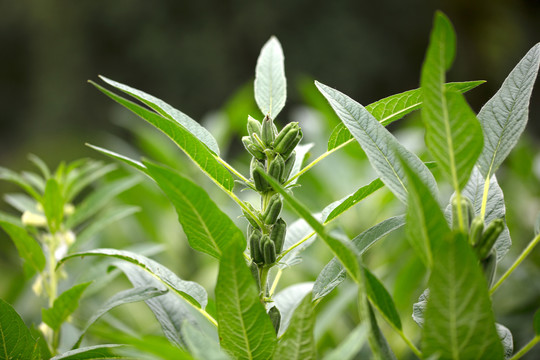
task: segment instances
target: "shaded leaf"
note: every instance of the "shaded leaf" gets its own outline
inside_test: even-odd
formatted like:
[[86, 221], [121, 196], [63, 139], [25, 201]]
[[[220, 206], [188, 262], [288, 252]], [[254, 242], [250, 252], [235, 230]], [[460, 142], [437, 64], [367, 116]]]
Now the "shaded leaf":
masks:
[[220, 347], [217, 341], [211, 339], [205, 334], [189, 323], [185, 323], [182, 327], [182, 335], [187, 345], [187, 348], [194, 357], [198, 359], [227, 360], [231, 359]]
[[47, 180], [45, 191], [43, 198], [43, 207], [50, 231], [54, 234], [58, 231], [63, 220], [64, 202], [58, 182], [53, 177]]
[[18, 174], [11, 170], [0, 166], [0, 179], [8, 181], [13, 183], [19, 186], [35, 199], [38, 201], [41, 201], [41, 196], [32, 186], [28, 181], [23, 178]]
[[83, 360], [106, 359], [134, 359], [133, 357], [120, 355], [116, 351], [126, 348], [126, 345], [114, 344], [108, 344], [106, 345], [99, 345], [86, 347], [74, 350], [68, 351], [64, 353], [53, 357], [49, 360]]
[[384, 286], [366, 267], [363, 268], [364, 274], [364, 278], [366, 281], [365, 285], [368, 298], [379, 311], [389, 324], [396, 329], [401, 330], [402, 328], [401, 320], [392, 298]]
[[46, 263], [46, 259], [40, 246], [34, 238], [29, 235], [19, 222], [11, 221], [10, 218], [0, 215], [0, 225], [4, 230], [9, 235], [16, 247], [20, 257], [26, 261], [28, 265], [29, 265], [38, 272], [41, 272], [44, 268]]
[[281, 315], [281, 319], [278, 337], [281, 337], [288, 327], [294, 312], [304, 297], [312, 291], [313, 287], [313, 282], [305, 282], [292, 285], [282, 290], [273, 297], [275, 304]]
[[369, 329], [366, 323], [362, 323], [355, 328], [337, 347], [329, 352], [322, 360], [353, 360], [362, 348], [367, 338]]
[[36, 360], [41, 359], [37, 340], [35, 340], [19, 315], [8, 303], [1, 299], [0, 300], [0, 360], [23, 359]]
[[42, 309], [42, 321], [51, 327], [55, 331], [59, 330], [61, 326], [78, 307], [80, 298], [85, 290], [92, 282], [87, 282], [76, 285], [60, 294], [55, 300], [52, 307], [48, 309]]

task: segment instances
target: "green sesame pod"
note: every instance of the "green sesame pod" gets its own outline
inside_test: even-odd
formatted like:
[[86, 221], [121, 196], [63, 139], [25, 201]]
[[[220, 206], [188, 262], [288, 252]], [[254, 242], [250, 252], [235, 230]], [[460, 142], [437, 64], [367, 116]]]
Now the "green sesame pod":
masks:
[[283, 153], [287, 149], [289, 148], [290, 144], [294, 142], [300, 131], [300, 128], [297, 122], [291, 122], [285, 126], [277, 136], [274, 142], [274, 150], [279, 153]]
[[275, 224], [281, 212], [283, 204], [281, 198], [279, 194], [274, 194], [270, 199], [266, 209], [263, 215], [264, 223], [270, 225]]
[[270, 238], [274, 243], [275, 245], [276, 253], [279, 254], [282, 252], [286, 233], [287, 225], [285, 221], [281, 218], [279, 218], [275, 224], [273, 226], [271, 231]]
[[486, 259], [493, 247], [497, 239], [504, 229], [504, 222], [502, 218], [497, 218], [492, 221], [486, 228], [483, 234], [479, 245], [475, 248], [478, 259], [482, 260]]
[[267, 147], [271, 147], [273, 144], [275, 139], [275, 135], [273, 127], [274, 127], [273, 121], [267, 114], [263, 120], [262, 124], [261, 135], [261, 139], [263, 142]]
[[296, 158], [296, 151], [293, 151], [291, 155], [289, 157], [285, 162], [284, 170], [282, 174], [282, 179], [281, 177], [280, 181], [282, 184], [286, 182], [289, 178], [295, 162]]
[[261, 135], [261, 123], [257, 120], [253, 118], [250, 116], [248, 116], [247, 126], [247, 130], [248, 134], [251, 138], [252, 142], [255, 143], [257, 142], [255, 138], [254, 139], [254, 134], [255, 134], [260, 137]]
[[254, 157], [260, 160], [265, 160], [266, 156], [263, 151], [260, 150], [259, 147], [254, 144], [249, 136], [243, 136], [242, 139], [243, 144], [247, 151]]
[[250, 267], [251, 272], [259, 288], [260, 288], [260, 282], [258, 265], [254, 262], [251, 262]]
[[269, 309], [268, 314], [273, 325], [276, 333], [277, 334], [279, 333], [279, 329], [281, 320], [281, 315], [277, 307], [275, 306], [273, 306], [273, 307]]
[[263, 254], [264, 262], [266, 265], [270, 265], [274, 263], [276, 260], [276, 252], [274, 243], [270, 239], [267, 235], [263, 235], [261, 242], [262, 250]]
[[482, 235], [484, 228], [484, 223], [483, 219], [479, 216], [474, 218], [471, 224], [470, 231], [469, 240], [470, 238], [470, 244], [474, 247], [478, 246], [481, 240]]
[[[248, 229], [248, 237], [249, 235], [249, 227], [256, 228], [260, 227], [259, 226], [257, 222], [249, 213], [244, 210], [242, 210], [244, 216], [248, 221], [249, 222]], [[255, 214], [256, 214], [255, 210], [253, 208], [252, 212]]]
[[261, 251], [261, 239], [262, 235], [260, 231], [257, 229], [255, 229], [250, 236], [249, 240], [250, 246], [250, 251], [251, 257], [255, 263], [260, 265], [264, 263], [264, 259], [263, 255]]
[[261, 174], [257, 171], [256, 170], [258, 169], [262, 172], [264, 172], [264, 168], [262, 166], [257, 160], [252, 169], [251, 174], [254, 181], [254, 184], [257, 191], [261, 192], [265, 192], [271, 189], [271, 186]]
[[497, 264], [497, 258], [495, 249], [492, 249], [486, 258], [481, 261], [481, 264], [484, 275], [485, 275], [488, 286], [490, 289], [493, 282], [496, 270]]
[[462, 203], [458, 204], [457, 196], [452, 199], [452, 223], [454, 229], [460, 229], [458, 210], [458, 206], [461, 206], [461, 211], [463, 218], [464, 224], [468, 230], [474, 215], [474, 208], [472, 203], [466, 196], [461, 196], [461, 202]]
[[280, 181], [281, 178], [285, 168], [285, 163], [282, 157], [278, 154], [270, 163], [268, 170], [268, 174], [278, 181]]
[[291, 156], [292, 152], [294, 151], [296, 147], [303, 137], [303, 132], [300, 130], [294, 140], [289, 146], [282, 154], [283, 157], [287, 159]]

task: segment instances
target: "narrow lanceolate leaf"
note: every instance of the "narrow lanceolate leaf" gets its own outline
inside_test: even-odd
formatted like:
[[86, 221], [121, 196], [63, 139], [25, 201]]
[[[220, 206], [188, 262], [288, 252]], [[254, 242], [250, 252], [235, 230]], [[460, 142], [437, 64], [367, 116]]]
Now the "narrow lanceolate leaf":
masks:
[[276, 118], [279, 113], [285, 105], [286, 97], [286, 81], [284, 67], [284, 57], [281, 45], [276, 37], [271, 37], [269, 41], [263, 46], [257, 62], [254, 87], [255, 99], [259, 108], [264, 115], [269, 115], [272, 119]]
[[441, 242], [434, 264], [429, 282], [429, 292], [423, 331], [422, 347], [425, 357], [434, 356], [443, 359], [504, 359], [504, 351], [495, 327], [495, 323], [486, 281], [477, 260], [468, 243], [467, 236], [457, 232], [452, 240]]
[[288, 328], [280, 339], [273, 359], [307, 360], [316, 358], [316, 346], [313, 334], [315, 319], [311, 297], [311, 293], [305, 296], [296, 309], [292, 317]]
[[258, 290], [250, 270], [246, 264], [240, 247], [233, 245], [224, 252], [221, 260], [216, 289], [216, 301], [218, 324], [218, 330], [221, 346], [228, 351], [238, 359], [271, 359], [276, 345], [276, 337], [274, 328], [259, 298]]
[[36, 360], [41, 359], [37, 340], [35, 340], [19, 315], [8, 303], [1, 299], [0, 300], [0, 360], [21, 359]]
[[409, 198], [407, 212], [407, 221], [406, 230], [407, 238], [414, 249], [427, 268], [431, 268], [433, 261], [432, 251], [438, 246], [446, 234], [451, 231], [437, 200], [429, 190], [427, 186], [412, 169], [407, 161], [403, 159], [403, 166], [407, 177], [409, 181]]
[[191, 133], [200, 141], [216, 154], [219, 155], [219, 150], [216, 139], [211, 134], [211, 133], [190, 117], [161, 100], [140, 90], [131, 87], [127, 85], [116, 82], [103, 76], [99, 76], [103, 81], [112, 86], [137, 99], [151, 108], [162, 116], [175, 121], [182, 125], [187, 130]]
[[484, 147], [478, 162], [481, 172], [485, 179], [490, 178], [495, 172], [516, 144], [519, 137], [525, 128], [528, 118], [528, 107], [535, 80], [537, 75], [540, 61], [540, 43], [534, 46], [517, 65], [505, 80], [498, 91], [480, 110], [478, 117], [482, 125], [484, 136]]
[[63, 216], [64, 200], [58, 182], [53, 178], [49, 178], [46, 184], [45, 191], [43, 199], [43, 207], [50, 231], [54, 234], [59, 228], [62, 222]]
[[35, 199], [41, 202], [41, 196], [27, 180], [22, 177], [18, 174], [11, 170], [0, 166], [0, 180], [5, 180], [13, 183], [19, 186]]
[[407, 180], [404, 175], [402, 166], [397, 156], [401, 156], [406, 159], [424, 182], [428, 184], [432, 193], [436, 194], [436, 184], [432, 174], [421, 160], [414, 154], [401, 145], [393, 135], [387, 130], [361, 105], [344, 94], [323, 84], [316, 82], [316, 86], [327, 99], [334, 110], [364, 150], [370, 162], [384, 183], [402, 203], [407, 203]]
[[112, 359], [134, 359], [130, 356], [126, 355], [120, 355], [117, 351], [128, 348], [126, 345], [114, 344], [107, 344], [105, 345], [99, 345], [81, 348], [80, 349], [68, 351], [62, 354], [53, 357], [51, 360], [77, 360]]
[[394, 303], [393, 299], [379, 279], [366, 268], [363, 268], [367, 296], [371, 303], [378, 309], [381, 314], [390, 325], [397, 330], [401, 330], [402, 328], [401, 320]]
[[197, 166], [217, 184], [221, 187], [228, 191], [232, 191], [234, 184], [232, 176], [226, 168], [217, 160], [217, 156], [210, 151], [199, 139], [179, 123], [173, 120], [171, 120], [144, 108], [119, 96], [96, 84], [92, 83], [96, 87], [105, 94], [111, 98], [160, 130], [175, 142]]
[[358, 263], [357, 252], [351, 242], [338, 238], [332, 236], [328, 234], [321, 223], [312, 215], [308, 209], [295, 198], [288, 193], [276, 180], [268, 175], [264, 171], [259, 171], [259, 174], [264, 177], [276, 192], [280, 193], [283, 197], [291, 206], [296, 213], [304, 219], [323, 240], [329, 247], [334, 254], [342, 263], [349, 273], [349, 274], [354, 281], [358, 282], [360, 278], [360, 268]]
[[162, 283], [173, 292], [185, 299], [197, 308], [205, 308], [207, 303], [207, 294], [204, 288], [195, 282], [185, 281], [176, 276], [172, 271], [160, 264], [144, 256], [136, 254], [132, 252], [123, 250], [107, 249], [97, 249], [73, 254], [65, 257], [59, 261], [59, 266], [66, 261], [75, 257], [98, 256], [112, 257], [124, 260], [136, 265], [144, 270]]
[[[422, 94], [420, 89], [414, 89], [390, 96], [382, 99], [374, 103], [367, 105], [366, 108], [383, 126], [387, 125], [422, 107]], [[339, 124], [333, 130], [328, 143], [328, 151], [333, 149], [351, 139], [352, 135], [349, 131], [343, 124]], [[484, 83], [486, 81], [470, 81], [468, 82], [453, 82], [445, 84], [446, 90], [454, 90], [461, 93], [466, 92]]]
[[118, 160], [127, 164], [144, 173], [146, 173], [146, 169], [142, 163], [138, 161], [112, 151], [101, 147], [89, 144], [85, 144], [89, 147], [97, 151], [114, 159]]
[[88, 282], [76, 285], [62, 293], [54, 302], [53, 306], [48, 309], [42, 309], [42, 321], [51, 327], [55, 331], [59, 329], [62, 324], [78, 307], [80, 299], [84, 291], [92, 282]]
[[[391, 232], [401, 228], [405, 223], [405, 216], [397, 216], [385, 220], [379, 223], [358, 235], [352, 241], [353, 245], [358, 249], [360, 256], [373, 244]], [[335, 288], [344, 281], [347, 272], [335, 257], [325, 266], [318, 276], [313, 288], [313, 301], [317, 300], [327, 295]]]
[[181, 223], [190, 245], [194, 249], [208, 254], [218, 259], [221, 257], [223, 250], [233, 242], [237, 242], [242, 247], [246, 246], [244, 237], [242, 232], [226, 214], [222, 212], [209, 196], [204, 189], [172, 170], [149, 162], [144, 162], [150, 175], [164, 192], [175, 207], [180, 224]]
[[2, 216], [0, 219], [0, 225], [4, 230], [9, 235], [16, 247], [20, 257], [26, 261], [29, 266], [30, 266], [38, 272], [41, 272], [44, 268], [46, 263], [46, 259], [40, 246], [34, 238], [30, 236], [26, 230], [21, 226], [16, 225], [16, 223], [10, 221]]
[[81, 333], [76, 343], [73, 348], [77, 348], [79, 347], [88, 328], [102, 316], [112, 309], [120, 305], [142, 301], [165, 294], [168, 290], [161, 290], [154, 287], [138, 287], [119, 292], [113, 296], [100, 308], [95, 312], [87, 322], [85, 326], [81, 331]]
[[462, 95], [454, 91], [448, 91], [444, 86], [445, 73], [451, 65], [455, 54], [455, 34], [450, 22], [441, 12], [435, 14], [434, 27], [431, 34], [430, 43], [422, 69], [421, 80], [421, 87], [423, 94], [423, 101], [422, 118], [426, 128], [426, 144], [430, 152], [450, 181], [456, 191], [460, 190], [466, 183], [483, 146], [483, 139], [481, 127], [478, 121]]

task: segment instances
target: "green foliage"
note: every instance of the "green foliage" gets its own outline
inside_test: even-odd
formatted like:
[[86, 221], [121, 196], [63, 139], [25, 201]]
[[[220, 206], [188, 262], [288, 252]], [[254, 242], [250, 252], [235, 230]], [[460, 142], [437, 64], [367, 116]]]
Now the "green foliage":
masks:
[[7, 303], [0, 298], [0, 359], [4, 360], [15, 359], [30, 359], [28, 360], [40, 359], [39, 349], [37, 340], [35, 340], [21, 318], [13, 308]]
[[58, 331], [63, 322], [65, 322], [70, 315], [76, 310], [79, 305], [79, 301], [84, 291], [92, 283], [88, 282], [86, 283], [78, 284], [67, 290], [55, 299], [52, 307], [48, 309], [42, 309], [42, 319], [44, 323], [50, 326], [53, 330]]

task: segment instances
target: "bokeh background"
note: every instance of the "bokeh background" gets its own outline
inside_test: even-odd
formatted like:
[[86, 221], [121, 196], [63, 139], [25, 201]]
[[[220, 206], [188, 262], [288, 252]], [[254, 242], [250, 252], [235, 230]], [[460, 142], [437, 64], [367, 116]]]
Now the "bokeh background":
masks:
[[[299, 116], [310, 117], [302, 109], [308, 103], [312, 106], [313, 78], [337, 88], [363, 104], [418, 86], [420, 70], [435, 9], [443, 10], [454, 23], [459, 44], [456, 61], [448, 76], [449, 81], [488, 80], [466, 96], [475, 111], [493, 95], [514, 65], [540, 38], [540, 0], [356, 1], [352, 0], [198, 1], [86, 0], [5, 0], [0, 3], [0, 165], [18, 171], [32, 167], [26, 158], [29, 153], [37, 154], [54, 168], [62, 160], [70, 161], [83, 157], [104, 158], [85, 146], [85, 142], [121, 149], [142, 148], [162, 162], [176, 150], [152, 145], [153, 139], [162, 139], [126, 120], [125, 112], [86, 82], [101, 74], [159, 97], [221, 134], [221, 145], [226, 157], [246, 166], [238, 156], [245, 117], [254, 104], [239, 105], [251, 93], [255, 63], [261, 47], [272, 34], [278, 37], [284, 49], [288, 91], [287, 105], [279, 120], [282, 124]], [[508, 222], [516, 248], [506, 257], [510, 263], [531, 237], [540, 202], [539, 170], [540, 94], [538, 80], [531, 102], [529, 124], [521, 142], [498, 175], [505, 193], [508, 209]], [[156, 189], [145, 189], [124, 198], [145, 209], [153, 209], [115, 232], [118, 248], [139, 241], [165, 242], [175, 250], [171, 253], [194, 261], [188, 264], [163, 259], [184, 276], [212, 286], [213, 273], [198, 274], [198, 266], [209, 262], [197, 259], [184, 243], [181, 248], [173, 238], [183, 236], [170, 207], [162, 197], [157, 206], [147, 199], [157, 199]], [[513, 331], [518, 349], [532, 335], [531, 314], [540, 304], [540, 255], [537, 249], [523, 272], [516, 274], [515, 285], [496, 295], [500, 320]], [[29, 292], [23, 289], [22, 272], [15, 249], [5, 234], [0, 232], [0, 297], [24, 304]], [[322, 178], [306, 177], [306, 189], [298, 192], [312, 209], [318, 209], [354, 190], [358, 184], [340, 183], [337, 189], [331, 189], [331, 166], [317, 174]], [[405, 293], [401, 306], [406, 310], [418, 293], [399, 288], [399, 271], [411, 264], [397, 258], [372, 259], [374, 265], [396, 292]], [[316, 150], [322, 152], [332, 126], [318, 127], [315, 120], [303, 122], [307, 140], [323, 142]], [[313, 280], [322, 263], [305, 261], [306, 270], [288, 280]], [[349, 217], [350, 224], [372, 225], [376, 215], [365, 216], [360, 220]], [[331, 348], [341, 334], [319, 335]], [[2, 181], [0, 194], [12, 192], [17, 188]], [[400, 122], [391, 129], [407, 134], [407, 122]], [[184, 158], [178, 157], [178, 163], [196, 174]], [[391, 202], [389, 193], [376, 198], [379, 203]], [[166, 220], [161, 215], [154, 207], [171, 212]], [[220, 123], [223, 113], [227, 114], [229, 123]], [[12, 211], [3, 201], [0, 208]], [[342, 179], [349, 179], [355, 174], [347, 173]], [[399, 265], [389, 271], [393, 260]], [[363, 162], [362, 155], [350, 155]], [[40, 315], [28, 310], [28, 317]], [[397, 255], [403, 249], [394, 246]], [[133, 227], [142, 229], [134, 235]], [[394, 214], [381, 212], [377, 216]], [[319, 197], [309, 196], [316, 191]]]

